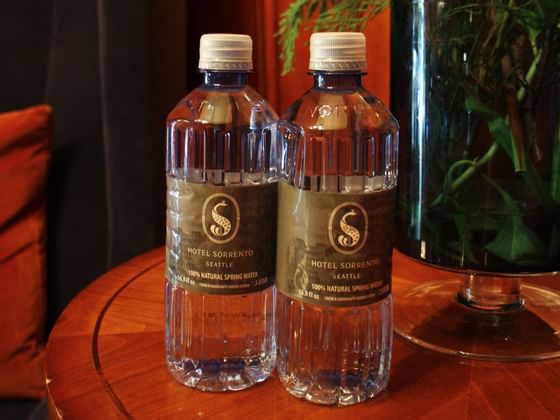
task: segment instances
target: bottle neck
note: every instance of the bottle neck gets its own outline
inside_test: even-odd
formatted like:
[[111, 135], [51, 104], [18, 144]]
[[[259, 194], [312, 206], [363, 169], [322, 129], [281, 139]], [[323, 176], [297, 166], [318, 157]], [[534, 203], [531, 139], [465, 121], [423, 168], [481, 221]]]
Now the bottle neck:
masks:
[[362, 86], [362, 71], [342, 72], [311, 71], [314, 76], [314, 87], [322, 89], [345, 89], [343, 90], [352, 89], [356, 89]]
[[217, 71], [213, 70], [201, 69], [203, 76], [203, 84], [208, 87], [237, 87], [247, 85], [248, 81], [249, 72], [245, 71]]

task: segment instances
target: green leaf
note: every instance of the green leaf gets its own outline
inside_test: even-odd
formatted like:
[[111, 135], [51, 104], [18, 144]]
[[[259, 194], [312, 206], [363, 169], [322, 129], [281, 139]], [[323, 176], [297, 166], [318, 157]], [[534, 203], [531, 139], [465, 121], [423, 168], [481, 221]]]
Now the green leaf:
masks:
[[514, 140], [510, 128], [507, 124], [503, 118], [498, 117], [488, 120], [487, 124], [490, 132], [501, 147], [512, 161], [516, 173], [520, 169], [519, 159], [516, 152], [516, 148], [514, 146]]
[[319, 0], [311, 0], [308, 7], [307, 17], [308, 21], [313, 15], [317, 8]]
[[493, 110], [483, 104], [477, 99], [471, 96], [466, 98], [465, 103], [465, 109], [470, 112], [473, 112], [478, 114], [487, 120], [488, 129], [498, 144], [506, 153], [512, 162], [515, 172], [523, 172], [524, 168], [522, 162], [520, 154], [522, 151], [518, 152], [512, 133], [507, 120], [503, 118]]
[[282, 75], [286, 74], [293, 69], [293, 64], [296, 40], [298, 36], [302, 21], [304, 10], [307, 4], [308, 0], [294, 0], [285, 11], [281, 13], [279, 23], [279, 28], [275, 36], [279, 37], [279, 43], [281, 47], [280, 54], [283, 64]]
[[[558, 212], [560, 208], [558, 204], [553, 198], [545, 183], [532, 162], [529, 162], [526, 172], [523, 173], [523, 179], [530, 187], [533, 192], [539, 200], [540, 204], [550, 213]], [[550, 180], [554, 183], [554, 177]]]
[[502, 208], [498, 213], [504, 215], [501, 218], [496, 236], [493, 240], [485, 246], [486, 250], [496, 256], [512, 264], [523, 265], [529, 264], [534, 265], [540, 265], [546, 262], [546, 247], [536, 234], [527, 227], [523, 220], [522, 213], [515, 201], [508, 193], [489, 177], [482, 175], [498, 191], [502, 198]]
[[517, 9], [515, 13], [517, 21], [523, 28], [525, 28], [529, 36], [529, 39], [532, 46], [537, 46], [537, 39], [540, 34], [544, 29], [542, 11], [537, 7], [531, 6], [533, 7], [526, 8], [520, 7], [522, 8]]
[[509, 216], [504, 218], [496, 236], [493, 241], [487, 244], [485, 248], [491, 253], [510, 263], [519, 265], [530, 264], [541, 264], [545, 263], [543, 256], [546, 255], [546, 248], [542, 242], [525, 224], [520, 214], [513, 216]]
[[479, 114], [487, 119], [493, 119], [501, 117], [495, 111], [485, 105], [476, 98], [471, 96], [470, 96], [465, 99], [465, 109], [469, 112], [473, 112]]

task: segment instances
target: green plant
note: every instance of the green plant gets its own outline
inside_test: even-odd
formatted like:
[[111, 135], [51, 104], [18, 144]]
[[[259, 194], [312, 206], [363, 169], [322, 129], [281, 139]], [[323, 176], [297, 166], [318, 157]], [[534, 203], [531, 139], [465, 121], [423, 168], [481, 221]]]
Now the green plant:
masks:
[[283, 74], [290, 72], [293, 68], [295, 44], [303, 23], [312, 21], [314, 17], [313, 31], [362, 31], [370, 20], [388, 7], [389, 0], [294, 0], [280, 16], [278, 35], [281, 48], [280, 56], [283, 62]]
[[[425, 3], [434, 21], [423, 34], [426, 54], [433, 82], [428, 89], [430, 111], [426, 116], [426, 125], [430, 130], [426, 183], [428, 193], [422, 203], [404, 202], [400, 211], [411, 213], [418, 204], [426, 211], [414, 222], [421, 224], [423, 237], [459, 266], [463, 264], [478, 266], [486, 254], [519, 268], [558, 267], [560, 259], [560, 127], [558, 111], [560, 104], [560, 0], [451, 0]], [[281, 16], [279, 33], [285, 72], [291, 70], [295, 40], [303, 22], [311, 22], [316, 15], [313, 30], [362, 30], [371, 18], [387, 7], [387, 1], [331, 0], [295, 0]], [[542, 216], [536, 225], [546, 221], [545, 228], [534, 229], [535, 220], [527, 216], [529, 210]], [[545, 122], [541, 114], [551, 106], [557, 112]], [[505, 162], [510, 164], [498, 175], [495, 168]], [[394, 4], [418, 4], [409, 0], [394, 0]], [[442, 230], [454, 230], [454, 234], [443, 234]]]
[[[552, 123], [556, 128], [554, 133], [540, 133], [538, 104], [550, 91], [558, 93], [560, 58], [560, 3], [540, 0], [494, 0], [490, 1], [452, 1], [442, 10], [437, 22], [427, 34], [429, 55], [437, 61], [436, 72], [441, 75], [441, 83], [434, 85], [431, 95], [435, 112], [432, 116], [434, 135], [449, 143], [467, 145], [460, 160], [442, 142], [440, 151], [435, 153], [437, 162], [445, 173], [439, 187], [435, 184], [431, 190], [439, 192], [429, 205], [430, 209], [439, 209], [439, 217], [451, 218], [455, 227], [459, 245], [456, 256], [478, 265], [481, 253], [473, 249], [472, 238], [480, 231], [487, 231], [483, 250], [505, 262], [520, 267], [551, 266], [560, 256], [560, 238], [559, 234], [560, 198], [558, 187], [560, 176], [560, 132], [557, 121]], [[525, 215], [530, 205], [551, 223], [547, 232], [534, 231]], [[495, 174], [491, 167], [499, 153], [506, 155], [511, 165], [510, 175]], [[475, 152], [468, 145], [476, 141], [475, 136], [489, 138], [486, 150]], [[478, 182], [488, 185], [485, 195], [464, 193]], [[551, 144], [553, 156], [549, 169], [542, 167], [546, 159], [541, 153]], [[436, 123], [445, 119], [449, 125]]]

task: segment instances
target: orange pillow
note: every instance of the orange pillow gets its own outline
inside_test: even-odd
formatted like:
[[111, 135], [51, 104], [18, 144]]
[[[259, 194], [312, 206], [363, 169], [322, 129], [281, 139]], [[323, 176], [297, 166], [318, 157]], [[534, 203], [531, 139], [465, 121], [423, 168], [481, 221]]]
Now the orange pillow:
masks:
[[43, 359], [46, 300], [45, 284], [46, 270], [45, 237], [46, 233], [45, 212], [47, 171], [50, 158], [52, 125], [52, 109], [45, 104], [22, 110], [0, 114], [0, 398], [42, 398], [45, 394], [42, 364]]

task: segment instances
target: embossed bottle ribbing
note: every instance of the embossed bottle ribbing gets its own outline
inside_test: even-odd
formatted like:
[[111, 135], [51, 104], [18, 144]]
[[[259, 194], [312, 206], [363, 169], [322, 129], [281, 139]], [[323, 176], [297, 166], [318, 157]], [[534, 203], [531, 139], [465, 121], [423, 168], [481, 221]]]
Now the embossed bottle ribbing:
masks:
[[280, 164], [276, 282], [278, 290], [278, 374], [285, 387], [292, 395], [322, 404], [350, 405], [375, 396], [386, 387], [389, 377], [392, 341], [391, 261], [393, 231], [394, 201], [397, 173], [398, 124], [381, 102], [361, 87], [362, 72], [365, 66], [365, 38], [360, 33], [321, 33], [312, 35], [310, 68], [315, 80], [314, 86], [291, 106], [279, 123], [281, 160]]
[[166, 315], [166, 352], [169, 371], [180, 383], [202, 390], [214, 391], [241, 390], [266, 379], [274, 369], [276, 360], [274, 263], [275, 259], [277, 155], [276, 136], [276, 116], [262, 97], [247, 85], [248, 72], [251, 67], [251, 39], [246, 35], [212, 34], [201, 37], [200, 65], [204, 83], [180, 101], [167, 119], [167, 164]]

